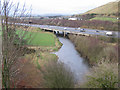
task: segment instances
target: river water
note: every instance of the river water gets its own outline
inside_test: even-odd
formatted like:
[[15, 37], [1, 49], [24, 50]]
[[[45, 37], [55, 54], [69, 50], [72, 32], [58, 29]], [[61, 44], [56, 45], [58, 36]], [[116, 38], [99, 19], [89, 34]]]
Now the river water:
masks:
[[59, 61], [60, 61], [64, 63], [66, 65], [68, 66], [66, 67], [69, 67], [73, 73], [75, 78], [77, 81], [78, 82], [83, 82], [84, 80], [84, 78], [86, 74], [89, 70], [89, 67], [87, 62], [85, 62], [85, 61], [76, 50], [74, 45], [73, 44], [69, 39], [61, 37], [58, 37], [60, 42], [63, 44], [61, 48], [60, 48], [58, 52], [55, 53], [59, 58], [58, 62]]

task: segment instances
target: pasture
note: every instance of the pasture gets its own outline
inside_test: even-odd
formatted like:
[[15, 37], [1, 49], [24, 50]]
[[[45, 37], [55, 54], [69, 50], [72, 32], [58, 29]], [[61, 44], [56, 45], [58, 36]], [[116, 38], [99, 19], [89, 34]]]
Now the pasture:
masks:
[[24, 40], [27, 40], [27, 44], [26, 42], [27, 45], [38, 46], [55, 46], [55, 35], [51, 33], [43, 32], [39, 31], [41, 32], [37, 32], [27, 31], [19, 30], [16, 32], [20, 38], [21, 36], [25, 35], [24, 38]]
[[118, 20], [116, 18], [106, 17], [96, 17], [89, 20], [95, 20], [108, 21], [117, 22]]

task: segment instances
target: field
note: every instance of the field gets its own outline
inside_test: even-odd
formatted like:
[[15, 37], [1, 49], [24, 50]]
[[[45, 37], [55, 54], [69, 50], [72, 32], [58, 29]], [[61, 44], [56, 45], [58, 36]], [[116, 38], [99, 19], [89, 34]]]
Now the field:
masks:
[[115, 22], [119, 21], [115, 18], [107, 17], [96, 17], [89, 20], [96, 20], [109, 21]]
[[[16, 33], [20, 36], [24, 35], [21, 33], [25, 33], [25, 35], [24, 39], [28, 39], [29, 41], [27, 43], [27, 45], [38, 46], [55, 46], [55, 42], [56, 38], [55, 40], [55, 35], [51, 33], [44, 32], [38, 31], [40, 32], [36, 32], [26, 31], [28, 32], [17, 30], [17, 32]], [[1, 36], [1, 31], [0, 33]], [[0, 29], [1, 30], [1, 26]], [[30, 39], [31, 40], [29, 40], [29, 39]]]
[[39, 32], [27, 32], [25, 38], [23, 39], [29, 39], [29, 38], [31, 34], [31, 38], [30, 42], [27, 42], [27, 45], [42, 46], [54, 46], [55, 44], [55, 40], [54, 35], [50, 34], [51, 33]]

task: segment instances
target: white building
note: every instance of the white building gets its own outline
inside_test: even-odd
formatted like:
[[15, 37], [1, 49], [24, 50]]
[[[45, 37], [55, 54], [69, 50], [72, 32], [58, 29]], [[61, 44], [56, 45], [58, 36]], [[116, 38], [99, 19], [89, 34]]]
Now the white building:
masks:
[[77, 18], [68, 18], [68, 20], [77, 20]]
[[118, 16], [116, 19], [119, 20]]

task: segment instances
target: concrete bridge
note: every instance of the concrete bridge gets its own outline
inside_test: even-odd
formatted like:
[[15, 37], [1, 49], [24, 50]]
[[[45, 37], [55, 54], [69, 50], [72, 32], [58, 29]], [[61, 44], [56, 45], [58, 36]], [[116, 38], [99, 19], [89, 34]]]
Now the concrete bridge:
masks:
[[114, 34], [114, 36], [107, 36], [106, 33], [107, 31], [108, 33], [108, 30], [101, 30], [89, 29], [85, 29], [85, 32], [80, 32], [82, 31], [77, 28], [65, 27], [58, 26], [46, 25], [41, 25], [31, 24], [19, 23], [15, 23], [18, 25], [28, 26], [41, 28], [43, 30], [52, 32], [57, 34], [62, 32], [62, 33], [65, 37], [67, 34], [71, 34], [85, 36], [91, 36], [96, 35], [94, 36], [103, 35], [101, 36], [111, 37], [120, 38], [120, 34], [119, 36], [120, 32], [119, 34], [117, 31], [109, 31], [115, 33]]
[[79, 35], [84, 36], [90, 36], [92, 35], [80, 32], [73, 31], [65, 30], [54, 29], [46, 28], [40, 28], [45, 31], [50, 31], [56, 34], [62, 33], [64, 36], [64, 37], [69, 34]]

